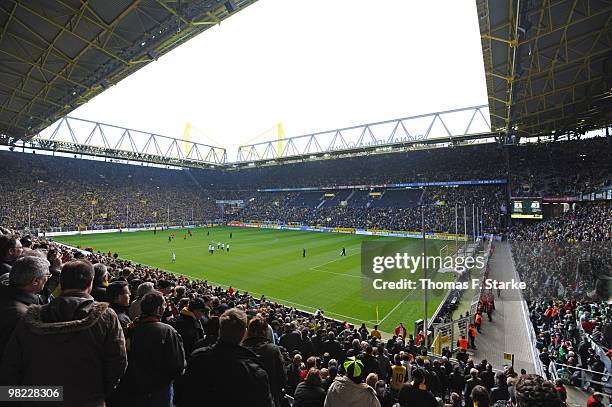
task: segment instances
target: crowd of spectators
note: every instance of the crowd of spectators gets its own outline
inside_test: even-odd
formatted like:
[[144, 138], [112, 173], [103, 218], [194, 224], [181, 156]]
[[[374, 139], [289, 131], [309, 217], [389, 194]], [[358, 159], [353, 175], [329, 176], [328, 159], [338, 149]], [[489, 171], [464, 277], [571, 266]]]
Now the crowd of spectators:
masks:
[[29, 226], [33, 229], [50, 230], [57, 228], [72, 230], [81, 227], [96, 225], [109, 225], [115, 227], [124, 227], [129, 220], [130, 225], [149, 223], [165, 223], [182, 224], [198, 219], [214, 219], [218, 211], [213, 199], [199, 189], [182, 171], [177, 170], [30, 154], [19, 154], [0, 151], [0, 159], [3, 169], [0, 173], [0, 184], [2, 188], [0, 204], [0, 222], [5, 225], [20, 230]]
[[[529, 303], [530, 318], [537, 338], [536, 346], [539, 352], [539, 358], [549, 377], [555, 377], [567, 384], [585, 388], [592, 387], [597, 390], [609, 393], [610, 389], [603, 379], [606, 374], [612, 374], [610, 359], [612, 355], [608, 350], [612, 345], [612, 317], [610, 305], [605, 302], [585, 301], [578, 301], [573, 299], [534, 301]], [[589, 371], [580, 371], [585, 368]]]
[[[360, 202], [360, 206], [351, 205], [351, 198], [348, 199], [346, 206], [302, 206], [298, 204], [300, 192], [260, 192], [247, 202], [242, 210], [227, 217], [228, 220], [299, 224], [304, 225], [316, 225], [328, 227], [346, 227], [368, 229], [414, 231], [421, 230], [421, 207], [404, 208], [388, 207], [372, 207], [368, 204], [378, 198], [372, 197]], [[465, 225], [469, 234], [473, 233], [473, 205], [479, 209], [479, 218], [482, 222], [482, 232], [497, 233], [501, 230], [503, 221], [502, 210], [505, 206], [503, 187], [493, 186], [461, 186], [463, 187], [433, 188], [425, 188], [421, 200], [425, 216], [425, 228], [429, 231], [455, 233], [455, 225], [462, 234]], [[455, 205], [457, 205], [457, 226], [455, 220]], [[467, 221], [464, 223], [464, 206]], [[379, 190], [383, 195], [385, 190]]]
[[516, 196], [575, 196], [581, 193], [595, 192], [605, 187], [612, 185], [612, 148], [610, 139], [598, 137], [589, 139], [555, 142], [546, 142], [531, 144], [523, 144], [510, 147], [509, 172], [512, 189], [511, 193]]
[[463, 349], [452, 363], [448, 352], [438, 359], [424, 358], [423, 335], [411, 336], [401, 324], [394, 335], [384, 341], [377, 327], [356, 326], [326, 318], [322, 309], [312, 314], [229, 288], [215, 287], [202, 280], [192, 280], [94, 251], [84, 252], [31, 236], [15, 236], [10, 233], [0, 237], [0, 262], [2, 266], [0, 293], [1, 348], [0, 385], [63, 385], [64, 405], [87, 406], [193, 406], [202, 404], [232, 406], [287, 406], [291, 399], [294, 406], [390, 406], [397, 402], [401, 406], [506, 406], [510, 400], [518, 406], [562, 406], [563, 385], [556, 386], [536, 375], [516, 374], [510, 366], [495, 374], [488, 361], [474, 362]]
[[[607, 138], [592, 138], [584, 140], [532, 143], [509, 146], [489, 144], [424, 149], [409, 152], [303, 162], [291, 164], [241, 168], [180, 170], [14, 152], [0, 151], [4, 171], [0, 173], [3, 199], [0, 203], [0, 223], [19, 229], [29, 226], [33, 229], [50, 230], [54, 228], [73, 229], [160, 223], [181, 224], [216, 220], [223, 216], [214, 200], [256, 200], [240, 215], [258, 220], [299, 222], [303, 220], [336, 226], [393, 228], [414, 229], [414, 211], [391, 207], [351, 213], [338, 205], [325, 205], [319, 210], [284, 204], [292, 195], [277, 200], [273, 194], [266, 198], [256, 189], [291, 187], [331, 187], [339, 185], [368, 185], [428, 181], [484, 180], [508, 180], [512, 196], [575, 196], [582, 192], [596, 191], [611, 185], [612, 159]], [[489, 231], [500, 230], [500, 209], [506, 205], [508, 190], [504, 187], [465, 186], [458, 188], [427, 188], [422, 201], [431, 206], [430, 229], [437, 231], [454, 229], [454, 218], [451, 207], [455, 204], [474, 204], [485, 209], [484, 223]], [[364, 208], [371, 200], [367, 194], [356, 194], [348, 208]], [[278, 203], [278, 208], [286, 209], [288, 219], [279, 219], [275, 207], [265, 208], [266, 202]], [[342, 219], [347, 219], [347, 224], [340, 225]]]
[[612, 345], [612, 310], [609, 304], [612, 292], [612, 206], [608, 201], [596, 203], [575, 204], [572, 210], [552, 219], [515, 225], [509, 233], [514, 261], [521, 280], [528, 284], [522, 295], [528, 300], [530, 317], [537, 339], [536, 346], [539, 352], [539, 358], [548, 376], [564, 383], [609, 393], [611, 389], [606, 385], [606, 374], [612, 374], [609, 349]]
[[549, 220], [532, 223], [524, 223], [513, 226], [508, 235], [511, 242], [513, 256], [518, 273], [522, 280], [527, 283], [527, 289], [523, 291], [525, 298], [530, 299], [553, 298], [569, 298], [599, 300], [607, 301], [612, 294], [612, 288], [610, 282], [612, 278], [612, 205], [608, 202], [578, 205], [571, 211]]

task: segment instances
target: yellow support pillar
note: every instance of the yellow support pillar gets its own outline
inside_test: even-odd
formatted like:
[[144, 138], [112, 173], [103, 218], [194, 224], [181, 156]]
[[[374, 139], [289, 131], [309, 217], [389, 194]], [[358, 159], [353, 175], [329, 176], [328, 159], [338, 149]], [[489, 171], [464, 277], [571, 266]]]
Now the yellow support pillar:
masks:
[[277, 127], [278, 150], [278, 156], [280, 157], [282, 154], [283, 149], [284, 131], [282, 123], [278, 123], [276, 127]]

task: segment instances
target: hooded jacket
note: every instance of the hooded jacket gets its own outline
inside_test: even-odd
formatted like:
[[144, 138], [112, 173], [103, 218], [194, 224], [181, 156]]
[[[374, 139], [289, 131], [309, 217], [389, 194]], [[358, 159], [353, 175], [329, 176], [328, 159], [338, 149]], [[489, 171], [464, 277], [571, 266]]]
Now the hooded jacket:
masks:
[[104, 398], [111, 393], [126, 369], [127, 361], [124, 335], [115, 312], [105, 303], [97, 303], [87, 293], [77, 293], [67, 296], [61, 296], [44, 306], [34, 305], [30, 306], [16, 328], [8, 344], [0, 366], [0, 381], [2, 385], [51, 385], [63, 386], [63, 406], [96, 407], [104, 406]]
[[374, 390], [364, 383], [358, 384], [355, 383], [346, 376], [337, 376], [328, 391], [324, 405], [326, 407], [380, 407], [380, 403]]

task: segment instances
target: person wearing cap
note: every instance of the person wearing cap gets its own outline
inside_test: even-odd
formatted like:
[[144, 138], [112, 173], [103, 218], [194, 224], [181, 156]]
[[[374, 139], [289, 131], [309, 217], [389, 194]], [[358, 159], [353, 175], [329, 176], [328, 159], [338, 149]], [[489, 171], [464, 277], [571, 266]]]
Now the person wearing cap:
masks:
[[204, 338], [204, 331], [201, 319], [203, 315], [208, 313], [208, 309], [202, 298], [197, 298], [190, 300], [189, 305], [181, 310], [177, 318], [173, 322], [172, 324], [182, 337], [185, 353], [186, 355], [190, 355], [193, 350], [194, 350], [196, 342]]
[[171, 281], [165, 280], [159, 280], [157, 284], [157, 290], [163, 294], [165, 296], [169, 296], [172, 291], [172, 287], [173, 289], [174, 285]]
[[354, 357], [346, 358], [343, 366], [345, 374], [342, 376], [337, 376], [329, 389], [325, 400], [324, 407], [380, 407], [380, 403], [376, 395], [375, 390], [363, 382], [363, 363]]

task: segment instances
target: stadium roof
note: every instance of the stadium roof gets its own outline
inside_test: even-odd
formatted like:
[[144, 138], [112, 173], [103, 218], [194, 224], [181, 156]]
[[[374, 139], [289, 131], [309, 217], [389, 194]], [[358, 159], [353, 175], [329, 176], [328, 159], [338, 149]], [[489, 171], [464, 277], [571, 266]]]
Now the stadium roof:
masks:
[[11, 139], [29, 138], [114, 84], [203, 31], [251, 4], [257, 0], [197, 0], [191, 1], [169, 0], [3, 0], [0, 4], [0, 144], [6, 144]]
[[477, 5], [485, 69], [492, 130], [520, 136], [529, 136], [573, 132], [580, 133], [608, 126], [612, 123], [612, 65], [611, 22], [612, 2], [603, 0], [477, 0]]

